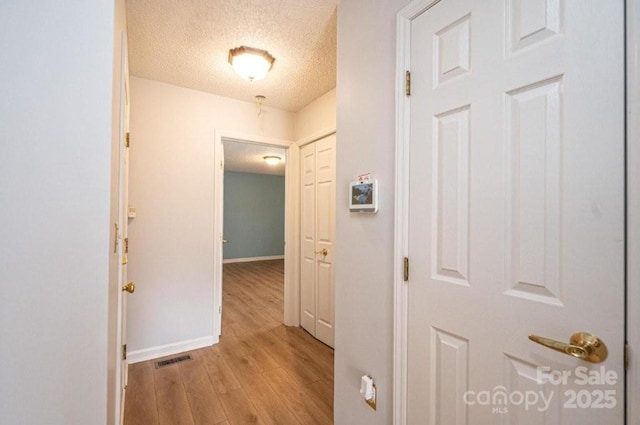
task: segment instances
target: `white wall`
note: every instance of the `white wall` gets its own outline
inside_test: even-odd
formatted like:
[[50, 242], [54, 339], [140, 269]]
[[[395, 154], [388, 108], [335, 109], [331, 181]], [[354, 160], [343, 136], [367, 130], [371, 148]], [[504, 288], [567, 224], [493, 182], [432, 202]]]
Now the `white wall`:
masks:
[[[630, 346], [629, 371], [637, 371], [640, 366], [640, 288], [640, 0], [634, 0], [626, 3], [627, 35], [627, 167], [627, 207], [628, 211], [627, 226], [627, 340]], [[637, 422], [640, 417], [640, 404], [631, 400], [640, 400], [640, 375], [636, 373], [630, 373], [627, 378], [627, 411], [627, 418], [634, 418]]]
[[295, 114], [294, 129], [294, 141], [299, 142], [311, 141], [316, 138], [325, 136], [329, 132], [336, 130], [336, 89], [334, 88], [308, 105], [303, 108]]
[[[106, 424], [108, 404], [113, 406], [113, 392], [108, 389], [109, 369], [109, 323], [113, 310], [109, 304], [110, 216], [112, 153], [112, 105], [114, 41], [114, 0], [88, 2], [7, 0], [0, 3], [0, 49], [3, 55], [0, 70], [0, 238], [3, 242], [0, 248], [0, 423], [33, 425]], [[121, 11], [124, 2], [117, 1]]]
[[130, 203], [137, 207], [137, 218], [130, 220], [129, 235], [130, 240], [129, 277], [137, 283], [136, 293], [128, 299], [128, 347], [132, 359], [161, 352], [161, 346], [179, 344], [166, 349], [171, 351], [187, 347], [184, 343], [191, 341], [198, 345], [210, 344], [213, 340], [214, 301], [213, 297], [214, 259], [214, 132], [220, 130], [293, 141], [293, 114], [265, 107], [260, 118], [255, 105], [210, 94], [138, 78], [131, 78], [131, 146]]
[[[373, 6], [369, 0], [342, 0], [338, 7], [337, 134], [338, 141], [337, 178], [336, 306], [335, 393], [335, 424], [392, 424], [393, 302], [394, 192], [395, 125], [395, 15], [409, 0], [379, 0]], [[348, 213], [347, 192], [348, 182], [364, 172], [372, 172], [379, 181], [380, 209], [376, 215], [358, 215]], [[367, 373], [373, 377], [378, 388], [377, 411], [372, 410], [363, 401], [359, 393], [360, 376]]]

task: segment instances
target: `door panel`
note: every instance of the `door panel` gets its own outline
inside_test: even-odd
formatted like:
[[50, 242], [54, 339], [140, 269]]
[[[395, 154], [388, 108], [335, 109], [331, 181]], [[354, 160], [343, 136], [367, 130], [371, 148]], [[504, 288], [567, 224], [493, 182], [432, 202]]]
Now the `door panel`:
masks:
[[316, 337], [326, 344], [333, 347], [334, 343], [334, 308], [335, 304], [334, 287], [334, 254], [335, 226], [335, 211], [336, 207], [335, 198], [335, 134], [316, 142], [316, 204], [317, 211], [316, 228], [317, 241], [316, 252], [326, 250], [327, 255], [321, 254], [316, 256], [317, 266], [317, 308]]
[[441, 280], [468, 286], [469, 282], [468, 266], [469, 254], [469, 122], [469, 108], [466, 106], [459, 109], [436, 116], [434, 156], [434, 174], [438, 176], [434, 193], [436, 200], [432, 205], [437, 209], [434, 213], [434, 217], [438, 217], [437, 232], [434, 236], [433, 259], [433, 268]]
[[302, 235], [301, 288], [301, 326], [320, 340], [330, 346], [334, 345], [334, 256], [333, 247], [335, 236], [335, 134], [301, 148], [302, 163], [301, 178], [302, 182], [301, 197], [301, 231]]
[[[410, 424], [623, 424], [624, 265], [624, 12], [622, 2], [599, 3], [597, 8], [584, 6], [582, 2], [551, 0], [442, 0], [413, 20], [411, 31], [411, 105], [409, 251], [411, 266], [408, 300], [408, 420]], [[604, 340], [610, 356], [599, 366], [532, 343], [526, 336], [537, 334], [565, 342], [577, 331], [590, 331]], [[603, 370], [616, 378], [606, 385], [584, 383], [578, 375], [581, 369], [602, 375]], [[539, 398], [533, 407], [511, 402], [508, 396], [534, 394]], [[606, 390], [613, 400], [601, 409], [592, 405]], [[490, 396], [487, 403], [477, 397], [484, 392]], [[557, 373], [571, 374], [557, 383]], [[582, 393], [579, 404], [570, 397]]]
[[316, 214], [315, 158], [316, 160], [315, 149], [313, 145], [307, 145], [301, 149], [301, 188], [301, 302], [301, 326], [314, 336], [316, 332], [316, 290], [315, 286], [316, 264], [315, 254], [316, 238], [315, 230]]
[[328, 345], [334, 347], [334, 300], [333, 265], [322, 260], [318, 262], [317, 289], [318, 302], [316, 332], [316, 338]]
[[509, 92], [506, 99], [506, 131], [511, 143], [507, 144], [506, 173], [510, 188], [507, 188], [508, 238], [507, 262], [510, 266], [510, 276], [507, 294], [550, 304], [562, 305], [561, 270], [561, 248], [562, 244], [561, 223], [562, 158], [561, 147], [561, 78], [557, 77], [537, 84]]

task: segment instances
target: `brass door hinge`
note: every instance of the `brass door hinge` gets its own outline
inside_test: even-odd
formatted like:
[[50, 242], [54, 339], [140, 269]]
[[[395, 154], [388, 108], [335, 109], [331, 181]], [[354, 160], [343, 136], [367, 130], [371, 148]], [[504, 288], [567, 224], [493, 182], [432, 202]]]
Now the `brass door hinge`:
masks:
[[128, 258], [129, 246], [129, 242], [128, 238], [124, 238], [124, 253], [122, 259], [122, 265], [124, 265], [128, 264]]
[[128, 131], [126, 134], [125, 140], [125, 144], [126, 148], [129, 148], [130, 146], [130, 134]]
[[124, 344], [122, 348], [122, 360], [126, 360], [127, 358], [127, 344]]
[[408, 97], [409, 96], [411, 95], [411, 72], [408, 70], [407, 69], [405, 76], [405, 93]]
[[409, 259], [408, 257], [404, 257], [403, 262], [404, 260], [404, 266], [403, 279], [406, 283], [409, 279]]
[[114, 223], [114, 246], [113, 253], [116, 255], [119, 242], [119, 236], [120, 238], [119, 231], [119, 227], [117, 223]]

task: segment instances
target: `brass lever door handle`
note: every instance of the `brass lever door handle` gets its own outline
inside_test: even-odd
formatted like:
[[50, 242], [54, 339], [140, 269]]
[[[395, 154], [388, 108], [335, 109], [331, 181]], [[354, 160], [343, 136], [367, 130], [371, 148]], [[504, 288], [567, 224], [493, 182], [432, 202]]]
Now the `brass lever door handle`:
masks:
[[129, 282], [128, 284], [124, 285], [123, 285], [122, 289], [123, 293], [125, 291], [131, 294], [132, 294], [135, 292], [135, 288], [136, 286], [134, 282]]
[[607, 358], [608, 352], [605, 344], [598, 338], [592, 334], [584, 332], [579, 332], [572, 335], [569, 343], [565, 343], [540, 336], [534, 335], [529, 335], [530, 340], [544, 346], [571, 356], [593, 363], [599, 363], [603, 361]]
[[323, 256], [327, 256], [328, 254], [328, 250], [325, 248], [321, 249], [323, 250], [318, 251], [314, 251], [314, 254], [322, 254]]
[[224, 244], [228, 243], [228, 240], [224, 239], [222, 241], [223, 245]]

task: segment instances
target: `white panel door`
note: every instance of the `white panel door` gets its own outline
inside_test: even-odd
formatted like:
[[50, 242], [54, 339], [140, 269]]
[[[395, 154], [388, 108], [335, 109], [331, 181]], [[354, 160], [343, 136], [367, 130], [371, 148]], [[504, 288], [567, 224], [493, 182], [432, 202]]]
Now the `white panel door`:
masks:
[[[126, 33], [122, 33], [122, 70], [120, 112], [121, 121], [120, 126], [119, 156], [118, 219], [119, 230], [117, 251], [119, 263], [119, 283], [120, 287], [128, 283], [127, 270], [129, 242], [128, 235], [129, 174], [129, 117], [130, 107], [128, 61], [127, 38]], [[119, 318], [119, 341], [123, 351], [127, 343], [127, 299], [128, 293], [124, 291], [119, 291], [118, 313]], [[124, 354], [118, 360], [119, 367], [120, 397], [119, 403], [120, 409], [119, 415], [121, 424], [124, 419], [124, 405], [128, 376], [128, 363]]]
[[[441, 0], [411, 22], [411, 109], [409, 250], [411, 269], [408, 293], [408, 422], [415, 425], [510, 424], [521, 425], [564, 424], [617, 425], [623, 423], [624, 269], [624, 18], [623, 1], [589, 2], [566, 0]], [[530, 342], [527, 335], [536, 334], [564, 342], [579, 330], [595, 334], [608, 346], [608, 359], [597, 365]], [[584, 380], [585, 370], [595, 379]]]
[[335, 144], [336, 138], [334, 134], [314, 143], [316, 154], [316, 251], [316, 297], [317, 301], [316, 320], [316, 338], [330, 346], [334, 347], [334, 309], [335, 305], [334, 264], [335, 216], [336, 205], [335, 200]]
[[335, 223], [335, 135], [331, 135], [301, 149], [301, 259], [301, 326], [325, 344], [334, 347], [334, 314], [335, 302], [334, 255]]
[[315, 252], [316, 248], [316, 166], [315, 143], [303, 147], [300, 152], [301, 164], [301, 259], [300, 273], [301, 277], [300, 283], [301, 313], [300, 321], [301, 326], [311, 334], [315, 336], [316, 332], [316, 256]]

